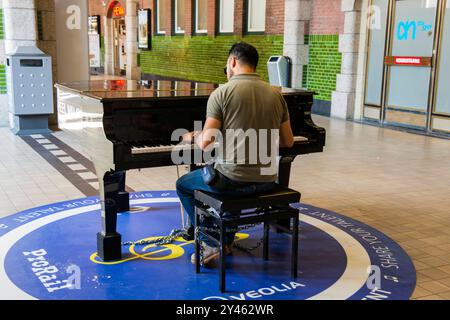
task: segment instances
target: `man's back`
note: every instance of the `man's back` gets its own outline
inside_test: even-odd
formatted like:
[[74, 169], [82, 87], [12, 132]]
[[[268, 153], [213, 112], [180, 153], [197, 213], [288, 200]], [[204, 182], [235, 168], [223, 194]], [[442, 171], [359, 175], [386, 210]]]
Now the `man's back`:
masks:
[[[266, 158], [272, 156], [271, 152], [276, 146], [270, 135], [274, 133], [278, 134], [281, 124], [289, 120], [289, 115], [286, 103], [280, 93], [265, 82], [256, 74], [241, 74], [235, 76], [225, 85], [216, 90], [212, 95], [208, 104], [208, 112], [207, 116], [221, 121], [224, 140], [225, 152], [224, 156], [219, 158], [216, 164], [216, 169], [230, 179], [245, 182], [272, 182], [276, 180], [276, 172], [269, 173], [262, 169], [275, 166], [272, 164], [262, 163], [261, 151]], [[230, 139], [230, 130], [234, 130], [234, 134], [246, 133], [247, 139]], [[240, 150], [244, 150], [245, 154], [239, 153]], [[263, 151], [260, 146], [264, 146]], [[256, 136], [257, 141], [253, 140]]]

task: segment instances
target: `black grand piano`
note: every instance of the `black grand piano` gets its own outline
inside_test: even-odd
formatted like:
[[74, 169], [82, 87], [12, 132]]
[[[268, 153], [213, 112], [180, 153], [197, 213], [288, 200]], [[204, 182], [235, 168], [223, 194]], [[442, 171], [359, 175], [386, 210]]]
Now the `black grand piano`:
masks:
[[[178, 141], [171, 141], [171, 135], [174, 130], [181, 128], [193, 131], [195, 121], [204, 121], [206, 116], [206, 107], [209, 96], [219, 86], [215, 84], [178, 81], [155, 80], [142, 85], [138, 81], [116, 80], [104, 80], [55, 85], [58, 92], [58, 118], [60, 129], [76, 136], [83, 148], [83, 153], [93, 161], [99, 181], [99, 188], [102, 205], [102, 229], [97, 236], [98, 256], [105, 261], [121, 260], [121, 236], [117, 231], [117, 212], [129, 211], [129, 195], [125, 190], [124, 175], [118, 173], [128, 170], [173, 165], [171, 155], [173, 149], [178, 145]], [[296, 143], [293, 148], [280, 150], [279, 183], [284, 186], [288, 186], [291, 165], [296, 156], [301, 155], [322, 152], [325, 145], [325, 130], [315, 125], [311, 117], [311, 111], [314, 93], [310, 91], [279, 88], [288, 105]]]

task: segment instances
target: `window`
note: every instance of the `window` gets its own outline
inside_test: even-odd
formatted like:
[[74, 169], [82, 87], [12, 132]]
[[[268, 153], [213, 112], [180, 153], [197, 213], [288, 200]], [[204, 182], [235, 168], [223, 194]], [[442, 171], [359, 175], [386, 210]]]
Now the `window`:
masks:
[[224, 33], [233, 33], [234, 31], [234, 9], [235, 1], [233, 0], [219, 0], [220, 4], [219, 10], [220, 8], [219, 21], [219, 32]]
[[175, 33], [178, 34], [183, 34], [185, 31], [185, 20], [184, 20], [186, 8], [185, 6], [186, 2], [186, 0], [175, 0]]
[[196, 0], [195, 21], [196, 30], [194, 31], [197, 33], [207, 33], [207, 4], [208, 0]]
[[167, 0], [157, 0], [156, 4], [157, 6], [157, 33], [160, 34], [165, 34], [166, 32], [167, 18], [168, 20], [167, 8], [166, 4]]
[[266, 7], [266, 0], [248, 0], [248, 21], [247, 32], [265, 32]]

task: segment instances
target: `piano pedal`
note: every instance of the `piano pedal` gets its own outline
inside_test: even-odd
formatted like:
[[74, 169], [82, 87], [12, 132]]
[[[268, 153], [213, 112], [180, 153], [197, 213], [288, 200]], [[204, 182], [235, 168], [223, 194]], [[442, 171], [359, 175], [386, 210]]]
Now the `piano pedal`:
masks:
[[123, 212], [129, 212], [130, 210], [129, 192], [119, 192], [118, 195], [118, 199], [117, 208], [118, 212], [122, 213]]
[[195, 230], [194, 226], [190, 226], [185, 232], [182, 236], [182, 238], [186, 241], [194, 241], [195, 239]]
[[97, 235], [97, 254], [100, 259], [105, 262], [112, 261], [121, 260], [122, 256], [121, 235], [115, 232], [107, 235], [102, 234], [100, 231]]

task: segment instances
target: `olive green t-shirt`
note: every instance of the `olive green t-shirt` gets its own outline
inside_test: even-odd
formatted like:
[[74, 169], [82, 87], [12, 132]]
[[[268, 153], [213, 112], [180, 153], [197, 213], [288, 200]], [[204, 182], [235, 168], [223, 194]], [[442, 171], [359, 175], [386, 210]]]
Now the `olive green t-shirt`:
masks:
[[[277, 167], [273, 160], [268, 164], [268, 158], [273, 158], [273, 153], [269, 150], [276, 150], [276, 144], [271, 136], [279, 137], [279, 131], [281, 124], [289, 120], [289, 114], [286, 102], [279, 91], [262, 80], [258, 74], [242, 74], [232, 77], [230, 81], [213, 92], [208, 102], [207, 117], [213, 118], [222, 122], [223, 151], [216, 161], [215, 167], [220, 173], [233, 180], [241, 182], [251, 182], [260, 183], [277, 181], [277, 171], [261, 169]], [[259, 154], [261, 150], [265, 151], [266, 158], [261, 158]], [[259, 153], [255, 155], [255, 145]], [[241, 138], [230, 138], [234, 135]], [[266, 131], [266, 135], [260, 133]]]

